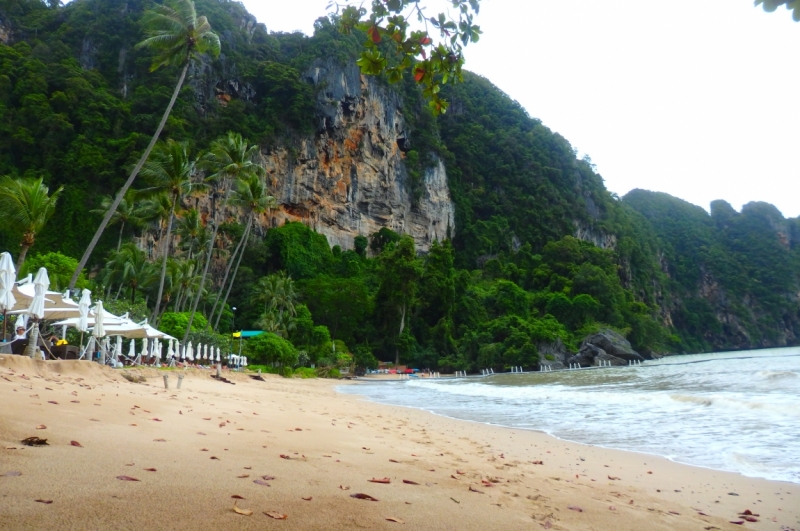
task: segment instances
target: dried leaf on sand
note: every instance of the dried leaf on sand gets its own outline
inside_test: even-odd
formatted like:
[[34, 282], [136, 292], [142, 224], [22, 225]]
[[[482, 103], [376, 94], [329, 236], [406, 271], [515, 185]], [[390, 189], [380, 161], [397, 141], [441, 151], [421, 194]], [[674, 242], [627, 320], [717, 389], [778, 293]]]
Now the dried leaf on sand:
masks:
[[469, 491], [477, 493], [479, 493], [483, 494], [483, 492], [474, 488], [471, 485], [469, 488]]
[[367, 494], [361, 493], [354, 493], [356, 494], [351, 494], [350, 497], [363, 500], [373, 501], [377, 502], [379, 500]]
[[124, 481], [130, 481], [137, 482], [141, 480], [129, 476], [123, 475], [119, 476], [117, 476], [116, 479]]
[[305, 501], [310, 501], [314, 498], [312, 497], [303, 497], [301, 498]]
[[265, 511], [264, 514], [270, 517], [270, 518], [282, 520], [283, 519], [287, 519], [288, 515], [280, 513], [273, 511]]
[[373, 478], [368, 480], [369, 482], [385, 484], [390, 484], [391, 482], [390, 478]]
[[39, 425], [35, 428], [40, 430], [47, 429], [47, 426], [42, 424], [43, 425]]
[[268, 482], [260, 479], [258, 480], [257, 480], [252, 481], [256, 484], [269, 487], [271, 486]]
[[15, 477], [20, 476], [23, 474], [21, 472], [17, 471], [11, 471], [4, 474], [2, 474], [2, 476], [7, 477]]
[[249, 478], [249, 474], [245, 474], [237, 476], [238, 480], [239, 479]]
[[34, 501], [37, 502], [45, 504], [52, 504], [53, 502], [53, 500], [48, 500], [38, 499]]
[[245, 498], [239, 495], [232, 495], [231, 498], [236, 499], [245, 499]]
[[398, 518], [394, 517], [385, 517], [385, 520], [392, 522], [403, 524], [405, 523], [404, 521]]
[[154, 468], [145, 468], [142, 470], [150, 472], [155, 472], [158, 470]]
[[71, 445], [77, 447], [84, 447], [78, 441], [74, 441], [74, 440], [70, 442]]
[[345, 491], [350, 489], [350, 487], [349, 486], [345, 486], [341, 485], [338, 487], [342, 490], [346, 490]]
[[233, 510], [235, 513], [247, 516], [251, 516], [253, 513], [253, 511], [248, 509], [240, 509], [236, 504], [236, 502], [234, 502]]
[[571, 506], [568, 506], [568, 509], [578, 512], [583, 512], [583, 510], [581, 507], [573, 505], [569, 505]]
[[405, 484], [415, 485], [419, 485], [419, 483], [409, 480], [404, 479], [403, 482]]
[[22, 440], [21, 443], [27, 446], [37, 446], [50, 445], [47, 443], [47, 439], [42, 439], [38, 437], [29, 437]]

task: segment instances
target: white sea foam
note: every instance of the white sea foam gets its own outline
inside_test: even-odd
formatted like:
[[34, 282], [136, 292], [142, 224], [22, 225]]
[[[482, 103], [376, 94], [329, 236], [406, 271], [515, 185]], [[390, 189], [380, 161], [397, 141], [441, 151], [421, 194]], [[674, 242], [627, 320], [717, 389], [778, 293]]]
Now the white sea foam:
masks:
[[393, 383], [371, 383], [343, 388], [344, 392], [359, 393], [377, 401], [421, 408], [452, 417], [515, 427], [541, 430], [568, 440], [662, 455], [681, 462], [754, 476], [800, 483], [800, 462], [794, 456], [800, 455], [800, 396], [797, 379], [800, 374], [800, 349], [779, 350], [675, 357], [636, 367], [512, 375], [452, 380], [415, 380]]

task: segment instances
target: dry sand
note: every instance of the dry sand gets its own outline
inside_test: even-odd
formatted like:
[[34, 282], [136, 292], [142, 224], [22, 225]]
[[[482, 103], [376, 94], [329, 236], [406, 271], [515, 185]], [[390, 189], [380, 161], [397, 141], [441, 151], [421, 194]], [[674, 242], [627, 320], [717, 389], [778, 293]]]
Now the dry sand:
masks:
[[[237, 385], [216, 382], [205, 372], [187, 372], [181, 391], [176, 390], [177, 372], [170, 372], [170, 391], [166, 391], [157, 370], [143, 371], [147, 383], [129, 383], [120, 373], [88, 362], [38, 362], [5, 354], [0, 361], [0, 529], [192, 529], [258, 529], [313, 530], [364, 529], [477, 530], [553, 529], [558, 530], [800, 530], [800, 485], [767, 481], [677, 464], [661, 458], [570, 443], [540, 433], [451, 420], [415, 410], [378, 405], [335, 392], [336, 381], [271, 379], [256, 382], [243, 375], [229, 376]], [[48, 439], [49, 447], [24, 447], [19, 441], [32, 435]], [[758, 523], [731, 524], [745, 508], [758, 515]], [[234, 513], [232, 495], [243, 496], [237, 506], [254, 512], [249, 516]], [[380, 501], [353, 499], [355, 493], [365, 493]], [[271, 519], [266, 511], [289, 515], [285, 520]], [[372, 483], [367, 480], [387, 477], [391, 484]], [[131, 476], [141, 481], [122, 481], [116, 476]]]

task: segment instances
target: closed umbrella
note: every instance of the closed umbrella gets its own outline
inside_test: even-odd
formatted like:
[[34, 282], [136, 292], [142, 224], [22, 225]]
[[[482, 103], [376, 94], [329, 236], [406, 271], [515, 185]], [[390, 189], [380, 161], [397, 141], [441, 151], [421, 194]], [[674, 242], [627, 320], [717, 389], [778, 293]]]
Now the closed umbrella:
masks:
[[135, 340], [131, 339], [129, 348], [129, 352], [128, 356], [131, 361], [135, 360], [136, 355], [135, 344]]
[[142, 362], [147, 359], [148, 355], [148, 349], [149, 343], [147, 338], [146, 337], [142, 339], [142, 353], [141, 351]]
[[205, 360], [209, 359], [208, 358], [208, 344], [204, 345], [203, 358]]
[[88, 317], [91, 304], [91, 291], [87, 289], [82, 289], [82, 296], [79, 303], [79, 307], [80, 315], [77, 324], [77, 328], [81, 333], [80, 345], [82, 349], [83, 334], [88, 331]]
[[122, 336], [117, 336], [115, 350], [114, 348], [114, 353], [113, 358], [115, 367], [119, 362], [119, 358], [122, 354], [123, 345]]
[[173, 341], [173, 340], [169, 339], [168, 346], [167, 357], [170, 361], [175, 355]]
[[198, 343], [196, 347], [196, 358], [198, 361], [202, 359], [202, 344]]
[[[95, 306], [95, 325], [92, 331], [92, 336], [95, 338], [100, 338], [105, 337], [106, 333], [104, 323], [104, 313], [102, 301], [98, 301]], [[101, 364], [105, 364], [105, 351], [101, 346]]]
[[220, 350], [218, 346], [216, 349], [216, 361], [219, 363], [221, 361]]
[[45, 294], [50, 283], [46, 268], [40, 268], [34, 280], [34, 297], [28, 310], [28, 314], [34, 321], [28, 340], [28, 345], [25, 353], [31, 358], [34, 358], [35, 354], [38, 350], [39, 330], [38, 321], [44, 317]]
[[186, 348], [186, 356], [189, 361], [194, 361], [193, 350], [191, 341], [190, 340]]
[[12, 293], [15, 280], [16, 280], [16, 272], [11, 255], [7, 252], [3, 252], [0, 256], [0, 309], [3, 313], [3, 322], [2, 339], [5, 339], [6, 334], [7, 316], [7, 311], [13, 309], [16, 303], [16, 299]]

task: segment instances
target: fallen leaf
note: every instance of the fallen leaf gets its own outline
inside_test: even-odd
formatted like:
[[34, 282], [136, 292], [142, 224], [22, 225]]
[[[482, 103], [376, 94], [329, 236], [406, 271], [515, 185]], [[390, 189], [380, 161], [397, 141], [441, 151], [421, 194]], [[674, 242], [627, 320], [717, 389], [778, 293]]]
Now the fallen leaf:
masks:
[[356, 493], [349, 496], [353, 498], [377, 502], [379, 500], [369, 495], [362, 493]]
[[58, 405], [58, 402], [54, 401], [48, 401], [48, 403], [56, 405]]
[[614, 511], [616, 511], [616, 507], [614, 506], [609, 506], [609, 510]]
[[284, 454], [280, 454], [280, 458], [289, 460], [292, 458], [289, 456]]
[[568, 509], [578, 512], [583, 512], [583, 510], [582, 508], [578, 506], [577, 506], [572, 505], [568, 506]]
[[154, 439], [154, 442], [167, 442], [166, 439], [160, 438], [158, 439]]
[[11, 471], [1, 475], [3, 476], [10, 477], [15, 477], [20, 476], [23, 474], [21, 472], [17, 471]]
[[399, 463], [399, 461], [393, 459], [389, 459], [390, 462], [395, 463]]
[[248, 478], [249, 478], [249, 474], [245, 474], [237, 476], [237, 478], [241, 479]]
[[305, 501], [310, 501], [314, 498], [312, 497], [303, 497], [301, 498]]
[[451, 477], [453, 479], [459, 480], [460, 479], [456, 476], [451, 474], [450, 478]]
[[743, 525], [744, 523], [744, 521], [742, 520], [738, 521], [730, 521], [729, 523], [737, 525]]
[[390, 484], [391, 480], [388, 478], [379, 478], [381, 479], [375, 478], [371, 478], [373, 479], [368, 480], [369, 482], [385, 484]]
[[205, 452], [210, 451], [206, 448], [203, 448], [199, 451], [207, 451]]
[[117, 476], [116, 479], [124, 481], [130, 481], [137, 482], [141, 480], [129, 476], [123, 475], [119, 476]]
[[219, 458], [215, 456], [211, 456], [210, 459], [213, 460], [219, 460]]
[[37, 502], [45, 504], [52, 504], [53, 502], [52, 500], [48, 500], [38, 499], [34, 501]]
[[481, 482], [484, 486], [489, 487], [493, 487], [494, 485], [489, 481], [485, 480], [481, 480]]
[[239, 509], [235, 501], [234, 503], [233, 510], [235, 513], [247, 516], [251, 516], [253, 513], [253, 511], [248, 509]]
[[460, 501], [457, 500], [451, 497], [449, 498], [454, 502], [458, 504], [460, 504]]
[[50, 445], [47, 443], [47, 439], [42, 439], [38, 437], [29, 437], [22, 440], [21, 443], [27, 446], [35, 446]]
[[669, 514], [678, 515], [679, 515], [681, 514], [675, 511], [668, 511]]
[[154, 468], [144, 468], [143, 470], [150, 472], [155, 472], [158, 470]]
[[202, 435], [204, 436], [207, 434], [203, 432], [197, 432], [198, 435]]
[[398, 518], [392, 517], [386, 517], [385, 520], [392, 522], [403, 524], [405, 523], [404, 521]]
[[231, 498], [236, 499], [245, 499], [245, 498], [239, 495], [232, 495]]
[[413, 485], [419, 485], [419, 483], [409, 480], [404, 479], [403, 482], [403, 483]]
[[130, 464], [125, 464], [125, 466], [134, 466], [134, 463], [128, 463]]
[[223, 422], [219, 424], [220, 429], [221, 428], [226, 426], [226, 424], [227, 423]]
[[756, 522], [760, 521], [756, 518], [752, 516], [742, 515], [744, 516], [741, 516], [743, 519], [749, 522]]
[[71, 445], [77, 447], [84, 447], [78, 441], [74, 441], [74, 440], [70, 442]]
[[338, 487], [342, 490], [346, 490], [345, 491], [350, 489], [350, 487], [349, 486], [345, 486], [341, 485]]
[[252, 481], [256, 484], [269, 487], [271, 486], [268, 482], [264, 480], [263, 480], [260, 479]]
[[738, 514], [741, 516], [748, 515], [752, 516], [756, 516], [757, 517], [761, 515], [753, 513], [752, 512], [752, 511], [748, 509], [746, 509], [746, 510]]
[[609, 480], [615, 481], [616, 480], [620, 480], [620, 478], [618, 477], [612, 476], [608, 475], [610, 476], [607, 476]]
[[483, 494], [483, 492], [478, 490], [471, 486], [469, 486], [469, 491]]
[[283, 519], [287, 519], [288, 515], [272, 511], [265, 511], [264, 514], [270, 517], [270, 518], [282, 520]]
[[277, 479], [273, 476], [267, 475], [265, 475], [260, 478], [266, 481], [269, 481]]
[[245, 466], [247, 467], [242, 467], [247, 470], [251, 470], [252, 467], [250, 466]]
[[39, 430], [47, 429], [46, 425], [45, 425], [41, 424], [43, 425], [39, 425], [35, 428]]

